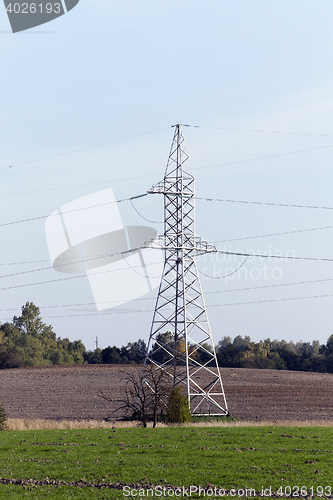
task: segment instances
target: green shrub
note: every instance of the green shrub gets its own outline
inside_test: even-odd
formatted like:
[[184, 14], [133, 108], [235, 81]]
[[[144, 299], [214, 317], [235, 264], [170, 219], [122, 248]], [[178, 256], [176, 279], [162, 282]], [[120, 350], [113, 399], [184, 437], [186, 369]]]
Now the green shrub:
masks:
[[168, 421], [171, 423], [180, 423], [191, 422], [192, 418], [189, 407], [187, 397], [181, 393], [180, 387], [174, 387], [171, 392], [169, 398], [167, 410]]
[[1, 405], [0, 407], [0, 431], [5, 430], [6, 428], [6, 424], [7, 416], [3, 407]]

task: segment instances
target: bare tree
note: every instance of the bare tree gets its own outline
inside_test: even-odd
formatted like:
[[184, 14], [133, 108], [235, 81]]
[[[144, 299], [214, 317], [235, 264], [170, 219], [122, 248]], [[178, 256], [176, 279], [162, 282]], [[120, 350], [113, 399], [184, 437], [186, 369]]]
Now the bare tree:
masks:
[[168, 372], [160, 369], [156, 369], [155, 365], [151, 364], [152, 365], [146, 365], [145, 369], [144, 378], [142, 382], [141, 390], [148, 394], [148, 408], [153, 420], [153, 427], [156, 427], [158, 413], [166, 413], [170, 394], [172, 390], [172, 384], [173, 380]]
[[172, 389], [170, 376], [164, 370], [156, 370], [154, 365], [146, 365], [143, 379], [142, 377], [142, 369], [137, 368], [135, 371], [121, 371], [125, 384], [125, 388], [123, 393], [119, 399], [114, 399], [102, 392], [98, 395], [109, 403], [116, 407], [105, 420], [110, 420], [115, 416], [119, 415], [136, 419], [142, 422], [143, 427], [147, 427], [147, 422], [152, 419], [154, 428], [156, 425], [159, 413], [166, 413], [169, 395]]

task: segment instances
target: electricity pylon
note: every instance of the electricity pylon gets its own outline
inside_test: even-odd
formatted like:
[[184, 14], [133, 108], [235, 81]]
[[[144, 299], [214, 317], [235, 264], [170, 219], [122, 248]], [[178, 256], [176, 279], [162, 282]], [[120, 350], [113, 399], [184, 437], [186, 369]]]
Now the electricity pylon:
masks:
[[150, 386], [148, 365], [155, 370], [163, 370], [169, 375], [172, 386], [179, 386], [186, 391], [191, 413], [199, 415], [229, 415], [220, 372], [217, 360], [195, 259], [197, 255], [216, 252], [216, 248], [195, 234], [195, 200], [194, 177], [181, 126], [176, 125], [164, 179], [147, 192], [151, 194], [164, 194], [164, 235], [147, 244], [151, 248], [158, 248], [165, 251], [164, 267], [153, 317], [142, 379], [142, 383]]

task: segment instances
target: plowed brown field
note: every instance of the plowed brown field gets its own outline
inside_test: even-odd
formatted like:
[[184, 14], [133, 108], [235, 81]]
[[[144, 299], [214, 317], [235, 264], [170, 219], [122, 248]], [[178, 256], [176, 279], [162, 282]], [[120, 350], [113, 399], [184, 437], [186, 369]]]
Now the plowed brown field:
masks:
[[[0, 401], [10, 418], [20, 418], [69, 419], [73, 420], [90, 419], [102, 419], [109, 415], [111, 408], [97, 395], [102, 391], [116, 400], [124, 386], [122, 371], [136, 369], [136, 367], [120, 365], [76, 365], [74, 366], [58, 366], [31, 368], [0, 370]], [[326, 374], [270, 370], [222, 368], [221, 372], [230, 412], [232, 416], [248, 420], [291, 420], [295, 421], [316, 420], [333, 420], [333, 374]]]

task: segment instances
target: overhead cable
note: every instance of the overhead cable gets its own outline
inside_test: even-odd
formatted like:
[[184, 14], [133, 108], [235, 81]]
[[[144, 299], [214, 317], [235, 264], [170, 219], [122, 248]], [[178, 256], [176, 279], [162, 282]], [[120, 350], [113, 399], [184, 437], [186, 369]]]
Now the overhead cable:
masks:
[[[138, 179], [151, 177], [155, 177], [160, 174], [158, 172], [155, 174], [151, 174], [121, 178], [96, 182], [63, 186], [42, 189], [36, 190], [24, 191], [8, 193], [0, 193], [0, 196], [5, 196], [25, 194], [31, 193], [48, 191], [71, 188], [85, 186], [100, 184]], [[250, 162], [260, 160], [268, 159], [278, 157], [313, 151], [328, 148], [332, 148], [333, 145], [329, 145], [316, 148], [307, 149], [288, 152], [284, 153], [276, 154], [266, 156], [243, 159], [230, 162], [222, 163], [199, 167], [193, 167], [194, 170], [198, 170], [218, 167], [239, 164], [246, 162]], [[31, 163], [37, 161], [41, 161], [42, 159], [37, 160], [33, 160], [25, 163]], [[11, 168], [9, 167], [0, 167], [0, 169], [7, 168]], [[63, 156], [61, 154], [54, 156]], [[70, 153], [64, 153], [65, 155]], [[16, 164], [15, 166], [20, 164]]]
[[250, 257], [246, 257], [239, 267], [232, 272], [226, 275], [222, 276], [210, 276], [206, 274], [199, 270], [199, 273], [206, 277], [210, 279], [223, 279], [229, 277], [233, 275], [241, 269], [244, 265], [248, 259]]
[[[304, 296], [298, 297], [284, 298], [264, 300], [244, 302], [227, 303], [223, 304], [216, 304], [208, 305], [205, 307], [209, 308], [226, 307], [231, 306], [250, 305], [268, 303], [293, 301], [311, 299], [326, 298], [333, 297], [333, 294], [324, 294], [322, 295]], [[124, 309], [107, 312], [88, 312], [90, 313], [79, 312], [75, 314], [68, 314], [43, 316], [43, 319], [50, 319], [65, 318], [76, 317], [99, 316], [104, 316], [124, 314], [151, 313], [155, 311], [153, 309], [145, 310], [141, 309], [139, 310]], [[5, 318], [8, 322], [11, 318]]]
[[110, 179], [96, 182], [83, 183], [79, 184], [73, 184], [64, 186], [60, 186], [48, 188], [39, 189], [35, 190], [19, 191], [7, 193], [0, 193], [0, 197], [6, 196], [17, 195], [36, 193], [44, 192], [48, 191], [61, 190], [72, 188], [81, 187], [104, 184], [117, 182], [130, 180], [134, 180], [143, 178], [156, 177], [160, 175], [159, 173], [154, 173], [156, 174], [151, 174], [121, 178]]
[[245, 163], [255, 161], [268, 159], [287, 156], [302, 153], [315, 151], [322, 150], [330, 148], [333, 148], [333, 145], [324, 146], [293, 151], [282, 153], [278, 153], [271, 155], [257, 157], [229, 162], [215, 164], [207, 166], [199, 167], [194, 168], [194, 170], [198, 170], [211, 168], [231, 165]]
[[281, 203], [269, 202], [253, 201], [241, 200], [223, 199], [217, 198], [199, 197], [195, 197], [195, 199], [213, 202], [213, 201], [218, 202], [234, 203], [247, 204], [262, 205], [273, 206], [288, 207], [297, 208], [318, 209], [329, 210], [333, 210], [333, 207], [327, 206], [310, 205], [292, 204]]
[[[300, 282], [282, 283], [271, 285], [266, 285], [250, 287], [240, 288], [236, 288], [217, 290], [205, 292], [205, 296], [206, 295], [225, 293], [230, 293], [237, 292], [250, 291], [263, 289], [284, 287], [293, 286], [303, 285], [308, 284], [314, 284], [328, 282], [333, 281], [333, 278], [325, 278], [327, 279], [314, 280], [302, 281]], [[88, 302], [84, 303], [73, 303], [50, 305], [42, 305], [38, 307], [41, 309], [49, 309], [58, 308], [73, 307], [92, 306], [96, 306], [95, 302]], [[144, 301], [156, 301], [156, 297], [141, 297], [130, 302], [134, 303]], [[17, 311], [17, 308], [9, 308], [5, 309], [0, 309], [0, 312], [4, 312]], [[100, 304], [107, 303], [119, 303], [115, 300], [111, 301], [100, 302]]]
[[238, 256], [249, 257], [269, 258], [274, 259], [272, 258], [284, 260], [282, 259], [291, 260], [297, 260], [302, 261], [300, 260], [311, 261], [320, 261], [333, 262], [333, 258], [324, 258], [306, 257], [288, 256], [269, 254], [258, 254], [252, 253], [232, 252], [220, 250], [217, 250], [217, 253], [221, 253], [221, 254]]
[[[303, 261], [301, 260], [310, 261], [316, 261], [333, 262], [333, 259], [325, 258], [302, 257], [292, 256], [266, 255], [268, 254], [253, 254], [237, 252], [229, 252], [225, 251], [217, 250], [217, 253], [228, 255], [242, 256], [247, 258], [251, 257], [268, 258], [272, 258]], [[0, 291], [3, 291], [11, 289], [20, 288], [26, 287], [57, 282], [81, 278], [86, 277], [86, 273], [81, 275], [78, 275], [69, 277], [43, 281], [31, 283], [12, 286], [0, 288]], [[93, 274], [102, 274], [115, 272], [129, 269], [127, 268], [113, 270], [103, 271]], [[144, 247], [139, 248], [130, 250], [128, 250], [121, 253], [126, 254], [132, 251], [139, 250]], [[30, 271], [25, 271], [23, 272], [15, 273], [15, 275], [26, 274]], [[160, 261], [156, 262], [147, 264], [148, 265], [152, 265], [157, 264], [162, 262]], [[40, 270], [33, 270], [30, 272], [36, 272]], [[132, 267], [142, 267], [141, 265], [139, 266], [129, 266]], [[243, 266], [247, 259], [244, 260]], [[232, 273], [234, 275], [237, 270]], [[3, 276], [6, 277], [13, 275]]]
[[[146, 193], [132, 197], [103, 203], [102, 204], [92, 205], [88, 207], [83, 207], [75, 209], [63, 211], [61, 212], [63, 216], [64, 215], [70, 213], [77, 212], [90, 209], [99, 207], [109, 205], [116, 203], [118, 204], [127, 201], [141, 197], [147, 196], [147, 193]], [[17, 221], [13, 221], [5, 223], [0, 224], [0, 228], [1, 227], [33, 221], [43, 219], [54, 216], [58, 216], [59, 214], [57, 210], [56, 212], [55, 212], [51, 214], [34, 217], [26, 219], [22, 219]]]
[[273, 134], [284, 135], [301, 136], [324, 137], [333, 137], [333, 134], [321, 134], [311, 133], [295, 132], [277, 131], [267, 130], [249, 129], [229, 127], [206, 126], [200, 125], [182, 124], [182, 126], [187, 127], [204, 129], [217, 130], [230, 131], [245, 132], [256, 133]]
[[329, 229], [333, 228], [333, 226], [324, 226], [322, 227], [310, 228], [298, 230], [289, 231], [274, 233], [270, 233], [262, 235], [250, 236], [238, 238], [236, 238], [224, 240], [213, 241], [212, 244], [219, 243], [224, 243], [229, 242], [246, 240], [253, 239], [277, 236], [307, 232], [320, 230]]
[[[68, 258], [63, 260], [68, 260], [70, 261], [62, 264], [59, 264], [57, 259], [57, 265], [55, 270], [68, 266], [71, 266], [75, 264], [80, 264], [93, 261], [94, 260], [99, 260], [102, 258], [109, 258], [122, 255], [126, 262], [126, 255], [146, 248], [142, 246], [136, 248], [110, 254], [104, 254], [87, 257], [82, 257], [82, 259], [77, 261], [73, 261], [73, 259]], [[54, 269], [52, 265], [47, 267], [40, 268], [24, 271], [22, 271], [5, 275], [0, 276], [0, 279], [21, 275], [33, 273], [48, 270]], [[162, 262], [157, 262], [146, 265], [151, 265], [156, 264]], [[116, 269], [119, 270], [126, 270], [126, 268]], [[62, 272], [67, 272], [65, 271], [59, 271]]]
[[230, 303], [222, 304], [216, 304], [208, 306], [209, 307], [234, 306], [244, 305], [261, 304], [265, 303], [282, 302], [301, 300], [322, 298], [333, 297], [333, 294], [325, 294], [321, 295], [305, 296], [297, 297], [273, 299], [269, 299], [253, 301], [243, 302]]
[[85, 151], [96, 148], [102, 147], [108, 145], [125, 141], [136, 138], [155, 133], [161, 131], [166, 130], [170, 128], [170, 126], [158, 129], [122, 138], [91, 146], [61, 153], [48, 156], [31, 160], [27, 160], [19, 163], [17, 163], [7, 166], [0, 167], [0, 169], [6, 169], [24, 165], [33, 163], [45, 160], [63, 156], [79, 152]]
[[162, 221], [154, 221], [149, 219], [145, 217], [138, 211], [133, 202], [133, 199], [130, 199], [130, 202], [133, 208], [138, 215], [144, 220], [151, 223], [156, 224], [162, 224]]
[[[0, 288], [0, 292], [1, 291], [32, 286], [46, 284], [71, 280], [76, 279], [84, 278], [88, 275], [84, 274], [77, 275], [64, 278], [60, 278], [31, 283], [17, 285], [13, 286], [5, 287]], [[132, 268], [132, 269], [137, 267], [142, 269], [142, 264], [135, 266], [130, 266], [126, 260], [126, 257], [124, 257], [127, 267], [108, 270], [106, 271], [101, 271], [92, 273], [92, 275], [96, 275], [112, 273], [122, 271], [128, 270], [128, 267]], [[36, 269], [38, 270], [25, 271], [4, 276], [0, 277], [3, 278], [11, 276], [20, 275], [26, 274], [30, 272], [37, 272], [45, 269]], [[143, 247], [137, 247], [139, 248], [124, 251], [118, 254], [125, 254], [143, 249]], [[154, 262], [145, 264], [146, 266], [151, 265], [161, 264], [163, 262], [161, 261]], [[50, 270], [53, 268], [52, 267], [46, 268]], [[112, 255], [117, 255], [116, 253]]]
[[[313, 209], [333, 210], [333, 207], [325, 206], [290, 204], [268, 202], [237, 200], [203, 197], [195, 197], [195, 199], [211, 202], [215, 201], [220, 202], [248, 204], [272, 206]], [[138, 214], [141, 217], [147, 221], [153, 223], [161, 223], [163, 222], [153, 221], [148, 219], [141, 215], [133, 204], [132, 200], [147, 196], [152, 193], [144, 193], [142, 194], [122, 199], [104, 203], [62, 212], [63, 214], [81, 211], [117, 203], [121, 203], [126, 201], [130, 201], [134, 209]], [[23, 223], [44, 219], [59, 214], [57, 212], [53, 214], [43, 215], [0, 224], [0, 227], [8, 226]], [[333, 226], [326, 226], [312, 229], [298, 230], [289, 232], [270, 234], [264, 236], [271, 236], [283, 234], [290, 234], [294, 232], [299, 232], [331, 228]], [[247, 239], [246, 237], [241, 239]], [[261, 236], [255, 236], [258, 237], [263, 237]]]
[[[213, 244], [220, 243], [226, 243], [236, 241], [246, 240], [260, 238], [276, 236], [291, 234], [306, 232], [320, 230], [329, 229], [333, 228], [333, 226], [324, 226], [322, 227], [310, 228], [306, 229], [296, 230], [284, 232], [263, 234], [263, 235], [248, 236], [246, 237], [212, 241]], [[41, 260], [25, 261], [16, 262], [0, 263], [0, 266], [23, 265], [42, 263], [48, 263], [51, 261], [48, 259]], [[99, 258], [107, 255], [102, 254], [104, 255], [89, 256], [89, 259], [94, 258]], [[87, 257], [83, 256], [81, 261], [84, 262]], [[67, 258], [60, 260], [69, 260]]]

